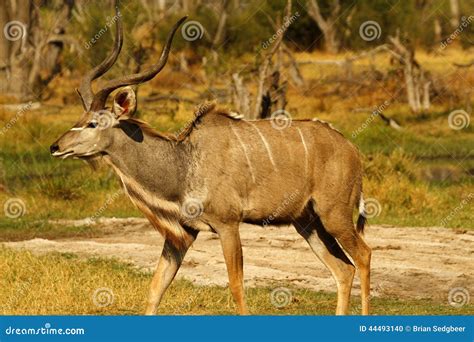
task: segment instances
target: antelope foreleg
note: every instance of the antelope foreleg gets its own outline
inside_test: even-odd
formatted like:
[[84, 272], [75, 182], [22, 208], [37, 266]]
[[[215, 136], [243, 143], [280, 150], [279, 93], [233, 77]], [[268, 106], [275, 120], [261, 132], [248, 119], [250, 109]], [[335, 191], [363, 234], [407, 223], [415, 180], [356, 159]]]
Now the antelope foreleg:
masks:
[[149, 294], [148, 302], [145, 314], [147, 315], [151, 315], [155, 314], [158, 306], [162, 298], [164, 293], [171, 283], [180, 267], [186, 253], [198, 234], [190, 236], [189, 238], [184, 246], [178, 248], [171, 242], [167, 239], [165, 242], [162, 253], [151, 283]]

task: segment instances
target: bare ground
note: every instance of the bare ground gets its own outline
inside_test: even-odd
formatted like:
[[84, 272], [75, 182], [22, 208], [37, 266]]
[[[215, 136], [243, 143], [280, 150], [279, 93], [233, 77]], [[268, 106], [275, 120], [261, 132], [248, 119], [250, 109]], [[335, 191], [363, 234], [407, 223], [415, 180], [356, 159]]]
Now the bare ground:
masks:
[[[365, 234], [368, 244], [373, 248], [372, 271], [372, 290], [374, 296], [386, 296], [402, 298], [428, 298], [446, 300], [449, 290], [458, 286], [466, 288], [472, 293], [474, 281], [473, 257], [474, 251], [474, 232], [460, 229], [374, 226], [368, 226]], [[246, 286], [274, 285], [280, 283], [316, 290], [335, 291], [335, 284], [330, 273], [311, 251], [306, 243], [295, 231], [292, 227], [273, 227], [263, 228], [242, 224], [241, 231], [244, 253]], [[100, 257], [113, 258], [130, 263], [142, 269], [153, 270], [160, 255], [163, 239], [144, 219], [135, 218], [123, 219], [103, 219], [97, 221], [96, 226], [105, 232], [105, 236], [89, 239], [72, 239], [54, 240], [36, 239], [24, 241], [3, 243], [7, 247], [27, 249], [40, 254], [54, 251], [59, 252], [75, 253], [81, 257]], [[227, 275], [219, 241], [216, 235], [202, 232], [187, 255], [178, 275], [201, 285], [227, 285]], [[82, 225], [86, 222], [82, 221], [57, 221], [56, 224]], [[359, 283], [356, 276], [353, 293], [358, 293]]]

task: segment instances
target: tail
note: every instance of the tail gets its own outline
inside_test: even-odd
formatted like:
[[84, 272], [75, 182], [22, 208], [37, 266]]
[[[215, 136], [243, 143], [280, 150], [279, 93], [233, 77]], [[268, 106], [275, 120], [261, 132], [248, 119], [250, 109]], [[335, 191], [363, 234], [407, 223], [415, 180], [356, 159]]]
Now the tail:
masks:
[[356, 229], [358, 233], [363, 234], [366, 221], [365, 205], [363, 197], [363, 195], [361, 192], [359, 203], [359, 214], [356, 225]]

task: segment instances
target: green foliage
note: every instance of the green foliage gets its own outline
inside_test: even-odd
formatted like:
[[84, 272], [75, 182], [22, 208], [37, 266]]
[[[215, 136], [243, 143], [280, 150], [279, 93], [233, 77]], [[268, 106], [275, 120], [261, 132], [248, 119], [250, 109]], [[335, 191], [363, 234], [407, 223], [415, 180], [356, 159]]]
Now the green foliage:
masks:
[[[216, 2], [204, 2], [197, 6], [191, 7], [189, 14], [179, 10], [161, 18], [159, 24], [140, 2], [128, 0], [122, 2], [122, 15], [125, 37], [123, 51], [118, 63], [110, 72], [111, 76], [121, 75], [120, 68], [131, 67], [136, 50], [142, 40], [135, 35], [145, 23], [149, 24], [150, 38], [161, 46], [165, 40], [169, 30], [178, 18], [186, 14], [190, 15], [188, 21], [197, 21], [204, 29], [202, 38], [189, 42], [177, 34], [174, 44], [174, 51], [191, 50], [202, 56], [207, 56], [212, 47], [225, 60], [227, 55], [240, 56], [262, 50], [262, 46], [274, 35], [275, 29], [271, 22], [283, 15], [286, 1], [241, 1], [241, 8], [231, 9], [228, 16], [223, 43], [213, 47], [212, 41], [218, 26], [219, 18]], [[341, 1], [341, 13], [337, 20], [336, 25], [343, 49], [364, 49], [388, 42], [388, 36], [395, 35], [397, 31], [407, 43], [418, 47], [437, 48], [441, 42], [435, 40], [435, 21], [440, 22], [443, 40], [455, 32], [450, 22], [450, 9], [448, 0], [440, 0], [428, 2], [389, 0], [365, 0], [356, 2], [350, 1]], [[73, 17], [69, 30], [83, 48], [83, 54], [78, 55], [76, 50], [65, 50], [66, 69], [87, 69], [92, 65], [96, 65], [105, 58], [112, 46], [115, 28], [113, 22], [114, 11], [103, 3], [90, 2], [84, 7], [84, 13]], [[292, 14], [298, 13], [297, 19], [289, 26], [284, 38], [290, 48], [301, 51], [311, 51], [315, 49], [322, 49], [324, 37], [318, 25], [308, 14], [306, 1], [293, 1]], [[380, 37], [373, 41], [365, 41], [359, 34], [360, 25], [368, 21], [375, 21], [380, 27]], [[469, 48], [474, 38], [474, 22], [471, 21], [454, 40], [458, 44]], [[461, 15], [467, 20], [474, 12], [474, 3], [461, 1]], [[323, 17], [327, 17], [331, 9], [330, 0], [319, 0]], [[147, 48], [148, 58], [155, 56], [159, 53]], [[52, 9], [44, 8], [45, 16], [50, 16]]]

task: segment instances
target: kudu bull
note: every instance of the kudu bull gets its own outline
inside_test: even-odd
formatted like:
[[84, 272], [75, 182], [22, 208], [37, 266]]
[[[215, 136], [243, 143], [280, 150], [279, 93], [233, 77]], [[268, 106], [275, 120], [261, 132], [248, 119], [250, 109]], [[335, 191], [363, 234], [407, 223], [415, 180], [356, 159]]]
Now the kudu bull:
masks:
[[[73, 157], [91, 162], [100, 159], [113, 168], [120, 178], [126, 192], [132, 201], [165, 238], [162, 254], [152, 281], [146, 313], [154, 314], [162, 296], [174, 278], [187, 251], [201, 230], [219, 234], [229, 278], [229, 286], [240, 314], [247, 313], [243, 285], [243, 260], [239, 228], [241, 222], [264, 225], [268, 223], [279, 225], [293, 224], [315, 253], [331, 272], [337, 284], [337, 314], [347, 314], [355, 268], [359, 268], [363, 314], [369, 314], [370, 270], [371, 251], [361, 236], [364, 226], [362, 187], [362, 168], [358, 150], [338, 132], [325, 123], [315, 120], [292, 121], [288, 128], [278, 129], [271, 120], [245, 121], [209, 103], [199, 108], [191, 125], [177, 136], [170, 136], [156, 132], [143, 122], [133, 117], [136, 107], [135, 93], [129, 86], [150, 80], [165, 66], [174, 34], [186, 17], [178, 21], [169, 33], [158, 63], [143, 72], [107, 81], [97, 93], [93, 94], [91, 82], [105, 73], [116, 61], [122, 46], [122, 24], [118, 15], [114, 47], [110, 55], [84, 77], [78, 92], [82, 99], [84, 114], [75, 126], [61, 136], [50, 148], [53, 156], [64, 158]], [[106, 106], [106, 100], [113, 91], [120, 88], [110, 109]], [[353, 220], [353, 209], [359, 205], [359, 217], [355, 226]]]

